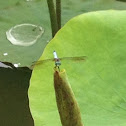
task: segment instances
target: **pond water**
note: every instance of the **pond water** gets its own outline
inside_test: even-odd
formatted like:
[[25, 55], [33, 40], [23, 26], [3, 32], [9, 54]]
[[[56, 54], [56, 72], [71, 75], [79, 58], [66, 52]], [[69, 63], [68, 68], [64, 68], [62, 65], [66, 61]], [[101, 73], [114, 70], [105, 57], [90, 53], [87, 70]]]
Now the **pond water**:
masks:
[[9, 68], [4, 67], [0, 67], [0, 104], [1, 111], [0, 112], [0, 126], [34, 126], [34, 122], [29, 108], [29, 102], [27, 92], [28, 92], [29, 82], [31, 75], [31, 70], [30, 70], [27, 68], [18, 68], [12, 69], [14, 68], [9, 67], [9, 65], [6, 66]]
[[44, 29], [40, 26], [32, 24], [20, 24], [18, 25], [17, 25], [9, 29], [6, 33], [7, 38], [13, 45], [24, 46], [30, 46], [36, 43], [39, 38], [41, 37], [44, 32]]

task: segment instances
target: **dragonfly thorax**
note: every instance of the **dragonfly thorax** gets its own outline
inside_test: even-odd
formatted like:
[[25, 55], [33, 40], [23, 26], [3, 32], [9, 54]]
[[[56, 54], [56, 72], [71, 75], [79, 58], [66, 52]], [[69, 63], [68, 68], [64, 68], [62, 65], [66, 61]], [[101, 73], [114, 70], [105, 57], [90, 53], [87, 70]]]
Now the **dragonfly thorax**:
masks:
[[55, 66], [57, 67], [61, 65], [61, 64], [60, 60], [55, 58]]

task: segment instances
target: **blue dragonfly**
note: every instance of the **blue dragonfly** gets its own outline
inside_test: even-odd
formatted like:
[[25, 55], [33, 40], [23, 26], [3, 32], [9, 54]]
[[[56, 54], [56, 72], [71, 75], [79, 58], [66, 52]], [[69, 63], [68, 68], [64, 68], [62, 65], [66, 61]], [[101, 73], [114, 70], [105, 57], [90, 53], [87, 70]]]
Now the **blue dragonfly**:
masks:
[[55, 67], [53, 68], [58, 68], [60, 72], [60, 69], [61, 61], [66, 60], [79, 61], [85, 61], [87, 57], [86, 56], [72, 57], [68, 57], [58, 58], [56, 51], [54, 51], [53, 54], [54, 58], [50, 59], [42, 60], [35, 62], [34, 61], [33, 67], [35, 65], [39, 65], [43, 63], [45, 63], [51, 61], [55, 62]]
[[84, 61], [88, 58], [86, 56], [72, 57], [68, 57], [58, 58], [56, 51], [53, 52], [54, 58], [50, 59], [42, 60], [34, 62], [33, 63], [30, 67], [20, 67], [16, 66], [18, 65], [17, 63], [15, 67], [15, 64], [14, 64], [7, 62], [0, 62], [0, 68], [9, 68], [13, 70], [22, 70], [20, 71], [24, 70], [22, 71], [27, 71], [28, 68], [28, 72], [31, 70], [33, 70], [34, 66], [42, 64], [47, 62], [52, 61], [55, 63], [54, 68], [56, 68], [60, 71], [61, 60], [62, 61], [64, 61], [65, 60], [69, 62], [70, 61]]

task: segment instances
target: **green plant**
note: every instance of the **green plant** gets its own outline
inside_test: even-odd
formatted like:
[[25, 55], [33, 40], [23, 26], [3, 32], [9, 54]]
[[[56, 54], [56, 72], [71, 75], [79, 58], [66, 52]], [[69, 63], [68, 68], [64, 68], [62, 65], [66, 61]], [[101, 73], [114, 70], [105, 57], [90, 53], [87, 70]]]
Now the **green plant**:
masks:
[[61, 0], [56, 0], [56, 10], [54, 6], [53, 0], [47, 0], [49, 11], [51, 24], [52, 32], [52, 37], [54, 37], [57, 32], [61, 27]]
[[[126, 20], [126, 11], [117, 11], [112, 10], [108, 11], [100, 11], [88, 13], [78, 16], [69, 21], [57, 34], [54, 38], [46, 47], [40, 60], [46, 60], [44, 59], [54, 58], [52, 53], [55, 49], [57, 52], [59, 57], [87, 56], [87, 60], [83, 62], [84, 61], [74, 61], [76, 62], [65, 60], [62, 61], [61, 69], [64, 68], [66, 69], [70, 84], [73, 91], [78, 102], [82, 116], [82, 121], [84, 125], [89, 126], [126, 126], [125, 118], [126, 110], [125, 112], [126, 106], [125, 100], [126, 98], [125, 92], [126, 72], [125, 68], [126, 60], [125, 52], [126, 54]], [[43, 126], [44, 124], [48, 126], [61, 126], [60, 118], [58, 112], [56, 104], [55, 93], [53, 85], [53, 71], [54, 63], [50, 61], [39, 65], [36, 65], [32, 74], [31, 82], [29, 90], [30, 107], [35, 122], [35, 126]]]
[[62, 125], [63, 126], [83, 126], [82, 120], [81, 117], [80, 109], [77, 102], [71, 87], [69, 83], [65, 69], [61, 70], [63, 71], [55, 70], [54, 73], [54, 86], [56, 98], [57, 105], [61, 121]]

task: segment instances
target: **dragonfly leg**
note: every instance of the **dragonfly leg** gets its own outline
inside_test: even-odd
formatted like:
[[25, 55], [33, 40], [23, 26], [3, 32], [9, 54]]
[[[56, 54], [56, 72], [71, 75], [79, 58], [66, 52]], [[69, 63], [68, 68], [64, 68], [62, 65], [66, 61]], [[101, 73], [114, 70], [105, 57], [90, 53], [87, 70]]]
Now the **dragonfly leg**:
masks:
[[60, 67], [58, 65], [58, 69], [60, 73]]
[[56, 65], [54, 68], [56, 70], [57, 69], [60, 73], [60, 67]]

